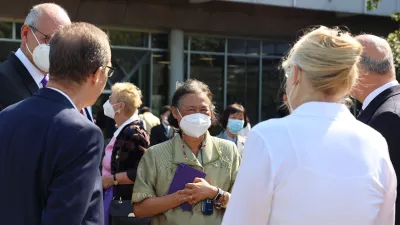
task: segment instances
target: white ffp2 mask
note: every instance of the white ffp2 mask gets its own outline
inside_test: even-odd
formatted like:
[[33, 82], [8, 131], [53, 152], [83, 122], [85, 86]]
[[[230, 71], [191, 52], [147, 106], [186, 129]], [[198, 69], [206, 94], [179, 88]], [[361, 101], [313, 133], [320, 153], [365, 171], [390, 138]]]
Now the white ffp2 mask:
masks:
[[198, 138], [206, 133], [208, 129], [211, 125], [211, 118], [205, 114], [199, 113], [192, 114], [182, 117], [182, 116], [178, 109], [178, 112], [182, 118], [180, 122], [180, 128], [183, 132], [185, 134], [192, 137]]
[[50, 66], [49, 60], [50, 46], [46, 44], [41, 44], [34, 33], [34, 32], [31, 28], [32, 33], [38, 44], [34, 49], [32, 53], [27, 44], [26, 45], [27, 49], [32, 56], [35, 64], [39, 69], [45, 72], [48, 72], [49, 70], [49, 64]]
[[104, 114], [106, 116], [110, 118], [114, 119], [115, 115], [115, 111], [112, 104], [111, 104], [108, 99], [103, 106]]

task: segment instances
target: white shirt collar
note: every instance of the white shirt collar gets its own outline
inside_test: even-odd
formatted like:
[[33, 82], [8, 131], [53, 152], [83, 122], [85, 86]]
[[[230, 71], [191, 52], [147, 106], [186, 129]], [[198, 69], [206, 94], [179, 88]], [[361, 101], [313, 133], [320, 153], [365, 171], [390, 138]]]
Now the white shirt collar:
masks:
[[18, 49], [16, 53], [15, 54], [23, 64], [26, 68], [40, 89], [42, 86], [41, 81], [42, 81], [44, 77], [42, 73], [32, 64], [22, 51], [21, 49]]
[[48, 88], [58, 92], [68, 99], [75, 109], [78, 110], [77, 108], [71, 99], [67, 94], [60, 90], [52, 87], [46, 87]]
[[114, 133], [114, 137], [117, 137], [124, 127], [130, 123], [135, 122], [133, 121], [139, 120], [138, 114], [138, 110], [137, 110], [132, 117], [131, 117], [127, 120], [120, 126], [118, 128]]
[[355, 119], [348, 108], [343, 104], [330, 102], [306, 102], [298, 107], [291, 113], [290, 117], [295, 117], [299, 115], [304, 115], [316, 117], [329, 119], [342, 118], [346, 118]]
[[363, 103], [362, 108], [364, 111], [368, 105], [380, 94], [384, 91], [394, 86], [399, 84], [397, 80], [394, 80], [376, 89], [367, 96]]

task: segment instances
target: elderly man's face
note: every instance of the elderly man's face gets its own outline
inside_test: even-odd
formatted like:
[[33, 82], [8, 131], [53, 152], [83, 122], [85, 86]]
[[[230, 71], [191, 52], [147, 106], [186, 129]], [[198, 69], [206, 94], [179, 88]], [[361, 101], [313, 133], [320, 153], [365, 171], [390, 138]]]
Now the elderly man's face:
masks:
[[[40, 44], [48, 44], [52, 35], [58, 30], [61, 26], [71, 24], [71, 22], [67, 14], [58, 8], [46, 8], [40, 18], [38, 22], [35, 26], [31, 24], [27, 25], [27, 24], [23, 25], [21, 29], [21, 37], [23, 49], [24, 48], [28, 47], [33, 54], [34, 49]], [[25, 53], [28, 59], [34, 64], [32, 56], [27, 50]]]

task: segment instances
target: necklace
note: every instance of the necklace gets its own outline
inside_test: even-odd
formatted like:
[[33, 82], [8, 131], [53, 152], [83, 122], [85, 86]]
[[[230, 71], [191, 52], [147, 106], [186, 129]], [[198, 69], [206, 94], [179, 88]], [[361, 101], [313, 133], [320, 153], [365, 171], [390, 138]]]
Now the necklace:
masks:
[[[182, 143], [182, 151], [184, 156], [186, 160], [190, 162], [195, 162], [193, 163], [197, 162], [197, 159], [193, 159], [193, 160], [188, 159], [185, 149], [185, 140], [184, 142], [183, 138], [181, 139]], [[201, 150], [206, 146], [202, 144], [204, 143], [200, 143], [199, 147], [199, 151], [203, 151]]]

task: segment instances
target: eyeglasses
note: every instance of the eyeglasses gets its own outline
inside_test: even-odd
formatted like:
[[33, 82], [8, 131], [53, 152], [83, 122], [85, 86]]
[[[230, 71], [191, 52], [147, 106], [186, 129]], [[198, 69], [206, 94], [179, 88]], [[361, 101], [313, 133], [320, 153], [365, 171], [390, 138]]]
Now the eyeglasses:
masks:
[[107, 75], [109, 78], [112, 77], [112, 76], [114, 73], [116, 69], [116, 68], [108, 66], [105, 67], [108, 68], [109, 68], [108, 75]]
[[[109, 70], [107, 76], [108, 78], [112, 77], [112, 76], [117, 69], [113, 67], [107, 66], [104, 67], [109, 68]], [[92, 73], [94, 74], [98, 71], [97, 70]]]
[[47, 35], [43, 33], [36, 28], [30, 25], [29, 26], [30, 28], [35, 31], [39, 33], [44, 36], [44, 39], [46, 43], [50, 40], [51, 36], [49, 35]]

